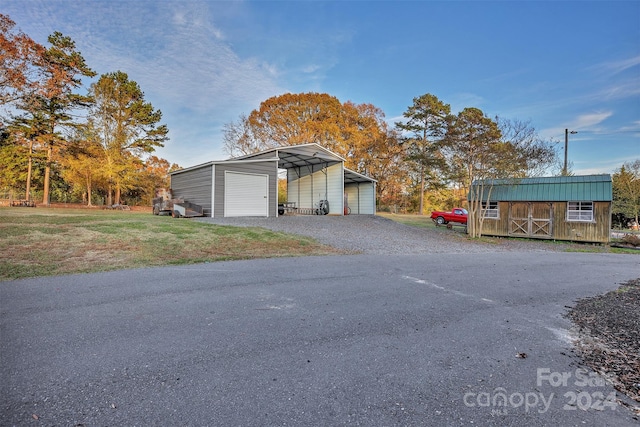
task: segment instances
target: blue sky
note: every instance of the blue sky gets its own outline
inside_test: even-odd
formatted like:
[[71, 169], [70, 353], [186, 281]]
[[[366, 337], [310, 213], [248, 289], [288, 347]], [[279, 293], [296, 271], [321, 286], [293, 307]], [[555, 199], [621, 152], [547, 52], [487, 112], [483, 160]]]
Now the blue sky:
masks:
[[99, 74], [121, 70], [138, 83], [153, 106], [161, 110], [171, 138], [156, 154], [184, 167], [229, 157], [222, 149], [222, 126], [259, 107], [261, 101], [283, 93], [326, 92], [344, 101], [373, 104], [383, 110], [389, 123], [397, 122], [414, 98], [430, 92], [451, 105], [454, 114], [466, 107], [480, 107], [487, 115], [529, 121], [543, 137], [557, 141], [563, 150], [565, 128], [579, 132], [570, 136], [568, 153], [575, 174], [612, 173], [625, 162], [640, 158], [640, 1], [271, 1], [67, 0], [4, 0], [0, 12], [9, 15], [21, 30], [45, 45], [47, 36], [57, 30], [72, 38], [90, 66]]

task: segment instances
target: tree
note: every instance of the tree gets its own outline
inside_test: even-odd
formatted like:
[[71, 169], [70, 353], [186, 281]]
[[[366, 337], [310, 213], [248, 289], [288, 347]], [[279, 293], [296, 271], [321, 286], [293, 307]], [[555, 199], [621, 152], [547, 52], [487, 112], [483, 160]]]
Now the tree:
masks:
[[88, 206], [92, 206], [93, 196], [93, 191], [102, 178], [101, 170], [104, 163], [104, 154], [96, 131], [91, 122], [87, 122], [84, 126], [78, 126], [75, 130], [71, 144], [63, 151], [62, 160], [63, 167], [62, 175], [66, 182], [68, 182], [76, 192], [81, 192], [82, 196], [82, 201]]
[[334, 152], [338, 152], [337, 148], [345, 139], [343, 132], [345, 128], [345, 117], [342, 103], [335, 97], [327, 94], [313, 93], [292, 94], [288, 93], [283, 95], [270, 98], [262, 102], [258, 110], [252, 111], [248, 118], [248, 124], [255, 140], [261, 144], [261, 149], [315, 142]]
[[511, 155], [503, 163], [506, 168], [504, 172], [510, 176], [519, 176], [524, 177], [539, 176], [543, 174], [554, 164], [560, 160], [552, 142], [541, 139], [529, 121], [522, 121], [515, 119], [508, 119], [497, 117], [495, 120], [500, 130], [502, 140], [511, 149], [507, 152]]
[[41, 57], [44, 53], [44, 47], [36, 43], [29, 37], [20, 31], [15, 30], [15, 22], [10, 19], [7, 15], [0, 14], [0, 105], [4, 105], [12, 103], [18, 100], [22, 96], [23, 92], [32, 89], [35, 84], [34, 68], [33, 65], [37, 58]]
[[[17, 198], [19, 194], [24, 192], [26, 200], [31, 200], [31, 183], [36, 182], [41, 183], [43, 171], [44, 159], [40, 157], [34, 156], [31, 142], [24, 139], [22, 135], [6, 130], [4, 130], [0, 139], [0, 188], [11, 190], [11, 198]], [[25, 170], [25, 163], [29, 164]], [[35, 162], [35, 167], [31, 166]], [[18, 194], [15, 193], [18, 189]]]
[[376, 186], [379, 205], [383, 205], [390, 206], [399, 204], [407, 186], [407, 171], [405, 159], [405, 152], [400, 140], [399, 134], [394, 129], [387, 129], [386, 133], [382, 134], [378, 138], [371, 140], [367, 151], [362, 154], [361, 167], [364, 169], [361, 172], [377, 180]]
[[484, 184], [487, 179], [502, 177], [502, 173], [508, 163], [504, 158], [512, 155], [508, 145], [501, 142], [501, 133], [497, 123], [485, 116], [481, 110], [476, 108], [465, 108], [452, 120], [447, 133], [446, 150], [451, 169], [454, 173], [453, 178], [462, 183], [463, 188], [469, 189], [469, 205], [468, 232], [473, 237], [480, 237], [482, 229], [483, 217], [481, 213], [482, 201], [490, 198], [490, 187], [486, 195]]
[[181, 168], [178, 164], [172, 164], [166, 160], [155, 156], [150, 156], [144, 163], [142, 173], [136, 176], [139, 180], [137, 187], [140, 197], [146, 204], [150, 205], [158, 189], [168, 189], [170, 186], [170, 173]]
[[[6, 15], [0, 14], [0, 106], [3, 110], [0, 116], [0, 130], [5, 136], [2, 146], [3, 166], [2, 170], [3, 180], [13, 188], [19, 185], [14, 179], [19, 175], [25, 184], [26, 199], [30, 200], [30, 189], [33, 172], [32, 168], [33, 160], [33, 140], [24, 139], [24, 132], [19, 136], [12, 135], [5, 122], [7, 112], [16, 107], [15, 103], [36, 88], [35, 61], [44, 55], [44, 47], [37, 43], [20, 31], [15, 30], [15, 23]], [[24, 175], [22, 166], [27, 163], [27, 171]]]
[[241, 114], [237, 121], [233, 121], [229, 123], [224, 124], [223, 129], [223, 140], [224, 150], [232, 157], [234, 157], [256, 153], [268, 147], [257, 139], [253, 134], [252, 128], [249, 122], [248, 118], [245, 114]]
[[82, 86], [81, 77], [93, 77], [95, 74], [86, 64], [80, 53], [76, 51], [74, 41], [58, 32], [54, 32], [48, 39], [51, 46], [34, 59], [34, 66], [37, 71], [37, 78], [29, 90], [24, 93], [16, 104], [17, 108], [24, 112], [22, 116], [15, 118], [14, 125], [28, 131], [24, 131], [33, 147], [45, 149], [46, 157], [43, 196], [43, 203], [48, 205], [50, 201], [50, 192], [51, 170], [53, 164], [55, 151], [66, 141], [63, 132], [73, 128], [77, 124], [71, 113], [90, 105], [92, 98], [74, 93], [74, 90]]
[[629, 218], [634, 218], [635, 224], [639, 224], [640, 206], [640, 159], [632, 162], [624, 163], [621, 168], [616, 171], [612, 177], [613, 185], [613, 211], [616, 213], [621, 213]]
[[168, 128], [164, 125], [158, 125], [162, 117], [161, 111], [154, 109], [151, 103], [145, 101], [144, 94], [137, 83], [129, 79], [126, 73], [119, 71], [113, 73], [103, 74], [96, 83], [92, 84], [90, 91], [96, 102], [90, 114], [90, 119], [98, 132], [105, 158], [104, 169], [108, 181], [107, 196], [107, 204], [111, 206], [114, 189], [116, 202], [120, 202], [121, 192], [128, 182], [134, 182], [130, 175], [135, 173], [136, 167], [134, 163], [144, 155], [154, 152], [157, 147], [162, 147], [167, 138]]
[[252, 111], [248, 117], [242, 115], [239, 120], [225, 125], [225, 151], [231, 155], [251, 153], [280, 146], [296, 145], [314, 142], [344, 157], [348, 161], [354, 161], [350, 166], [357, 169], [354, 158], [354, 153], [362, 148], [365, 143], [385, 132], [380, 126], [384, 115], [380, 109], [368, 104], [356, 105], [350, 102], [342, 103], [336, 98], [327, 94], [311, 93], [293, 94], [289, 93], [267, 99], [261, 103], [259, 109]]
[[399, 171], [395, 163], [401, 151], [397, 143], [397, 135], [388, 129], [382, 110], [370, 104], [341, 103], [337, 98], [327, 94], [311, 93], [294, 94], [290, 93], [270, 98], [260, 104], [259, 109], [253, 111], [247, 116], [242, 115], [237, 121], [225, 125], [224, 130], [225, 151], [232, 156], [248, 154], [271, 148], [308, 143], [317, 143], [345, 158], [345, 166], [357, 172], [369, 175], [378, 181], [378, 187], [382, 195], [391, 187], [390, 183], [401, 178], [397, 175]]
[[497, 118], [495, 121], [485, 116], [481, 110], [474, 108], [466, 108], [452, 120], [447, 136], [446, 151], [453, 180], [459, 182], [469, 195], [469, 206], [468, 232], [473, 237], [481, 236], [485, 217], [483, 205], [489, 202], [494, 179], [513, 179], [514, 183], [520, 178], [542, 174], [556, 159], [556, 153], [551, 143], [539, 138], [534, 128], [527, 122]]
[[413, 99], [413, 103], [403, 115], [407, 122], [396, 122], [396, 127], [403, 132], [409, 133], [408, 137], [403, 140], [406, 147], [406, 159], [414, 166], [414, 170], [419, 174], [420, 188], [420, 195], [419, 214], [423, 215], [425, 184], [427, 176], [437, 179], [436, 171], [443, 169], [445, 165], [443, 156], [440, 150], [441, 144], [447, 129], [447, 119], [450, 114], [450, 105], [442, 102], [435, 95], [427, 94]]

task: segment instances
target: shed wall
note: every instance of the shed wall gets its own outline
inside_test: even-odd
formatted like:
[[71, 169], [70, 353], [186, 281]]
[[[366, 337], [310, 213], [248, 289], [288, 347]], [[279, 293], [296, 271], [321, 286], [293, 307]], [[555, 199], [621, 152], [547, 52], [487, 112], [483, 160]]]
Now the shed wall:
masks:
[[482, 234], [489, 236], [518, 237], [517, 233], [510, 232], [510, 222], [515, 218], [523, 218], [529, 216], [529, 208], [533, 218], [544, 218], [550, 216], [551, 220], [550, 236], [539, 235], [535, 236], [520, 236], [534, 238], [550, 238], [556, 240], [561, 240], [606, 243], [610, 242], [611, 212], [611, 202], [594, 202], [594, 222], [567, 222], [567, 202], [499, 202], [499, 219], [488, 218], [484, 219]]
[[347, 194], [348, 204], [351, 210], [351, 214], [375, 214], [375, 183], [371, 182], [367, 183], [357, 183], [345, 184], [345, 193]]
[[179, 198], [194, 203], [203, 207], [204, 215], [207, 216], [211, 215], [212, 209], [212, 175], [213, 165], [206, 165], [202, 167], [171, 175], [170, 185], [174, 198]]
[[591, 242], [606, 243], [610, 242], [611, 218], [611, 202], [593, 202], [594, 213], [593, 211], [594, 222], [566, 222], [567, 210], [567, 202], [556, 202], [554, 209], [554, 222], [555, 224], [554, 237], [559, 240], [565, 240]]
[[501, 236], [508, 236], [509, 205], [509, 202], [498, 202], [498, 208], [499, 218], [485, 218], [483, 225], [482, 235]]

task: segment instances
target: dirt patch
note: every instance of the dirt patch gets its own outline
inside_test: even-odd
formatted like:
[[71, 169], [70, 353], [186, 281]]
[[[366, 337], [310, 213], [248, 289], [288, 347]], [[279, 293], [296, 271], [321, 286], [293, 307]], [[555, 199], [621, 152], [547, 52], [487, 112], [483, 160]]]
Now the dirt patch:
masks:
[[[567, 314], [568, 318], [574, 322], [578, 330], [578, 338], [575, 344], [578, 353], [582, 358], [586, 365], [610, 380], [615, 388], [640, 404], [640, 278], [628, 282], [622, 285], [616, 290], [599, 296], [587, 298], [578, 301], [575, 307]], [[636, 413], [640, 415], [640, 405], [631, 404], [632, 408]]]

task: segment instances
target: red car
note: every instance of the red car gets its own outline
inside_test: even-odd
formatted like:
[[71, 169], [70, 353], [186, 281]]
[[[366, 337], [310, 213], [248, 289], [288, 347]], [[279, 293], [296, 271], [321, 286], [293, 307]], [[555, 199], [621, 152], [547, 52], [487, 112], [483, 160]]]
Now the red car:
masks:
[[451, 212], [432, 211], [431, 215], [431, 219], [438, 225], [444, 225], [453, 222], [463, 224], [467, 224], [468, 211], [463, 208], [453, 208]]

